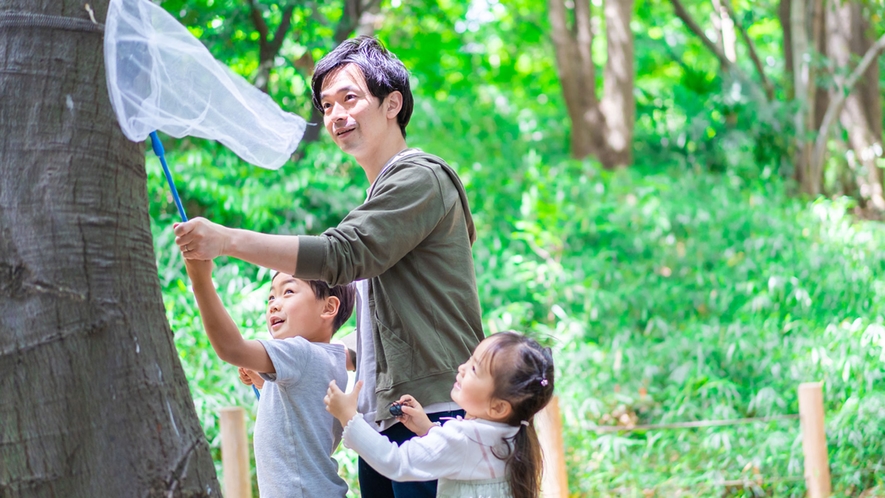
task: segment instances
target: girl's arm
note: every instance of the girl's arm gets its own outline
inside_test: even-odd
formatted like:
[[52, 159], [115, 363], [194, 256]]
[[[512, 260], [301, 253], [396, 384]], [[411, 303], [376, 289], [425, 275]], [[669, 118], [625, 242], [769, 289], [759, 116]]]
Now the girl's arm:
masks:
[[470, 447], [470, 441], [461, 433], [443, 428], [435, 428], [422, 437], [416, 437], [398, 445], [372, 428], [358, 413], [345, 427], [343, 438], [344, 445], [356, 451], [370, 466], [383, 475], [394, 481], [425, 481], [443, 478], [453, 478], [464, 470], [466, 455], [479, 450]]
[[419, 481], [434, 480], [455, 475], [464, 468], [463, 456], [469, 451], [470, 442], [462, 434], [441, 429], [433, 430], [422, 437], [414, 438], [398, 446], [370, 427], [356, 409], [358, 395], [363, 385], [362, 381], [357, 382], [352, 392], [347, 394], [343, 393], [333, 379], [324, 399], [327, 411], [337, 418], [345, 428], [343, 437], [346, 447], [353, 449], [378, 472], [394, 481]]
[[193, 289], [205, 330], [210, 342], [220, 359], [237, 366], [264, 373], [275, 373], [274, 366], [263, 345], [258, 341], [248, 341], [243, 338], [234, 322], [226, 310], [216, 291], [211, 278], [212, 266], [211, 261], [185, 259], [186, 268], [193, 285]]

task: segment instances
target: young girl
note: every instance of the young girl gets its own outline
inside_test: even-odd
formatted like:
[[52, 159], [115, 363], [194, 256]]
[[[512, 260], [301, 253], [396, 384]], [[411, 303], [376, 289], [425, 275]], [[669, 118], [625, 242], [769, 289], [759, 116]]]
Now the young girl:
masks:
[[327, 410], [345, 426], [343, 444], [355, 451], [378, 472], [395, 481], [422, 481], [439, 479], [437, 497], [533, 498], [538, 496], [542, 466], [540, 448], [533, 422], [533, 416], [547, 404], [553, 394], [554, 368], [550, 349], [542, 347], [534, 340], [513, 332], [502, 332], [488, 337], [479, 344], [468, 361], [460, 366], [451, 394], [452, 400], [465, 410], [467, 417], [449, 420], [443, 425], [431, 423], [418, 402], [406, 394], [398, 400], [403, 412], [398, 419], [419, 436], [398, 446], [373, 429], [356, 410], [357, 398], [362, 385], [358, 382], [351, 393], [345, 395], [332, 380], [324, 400]]

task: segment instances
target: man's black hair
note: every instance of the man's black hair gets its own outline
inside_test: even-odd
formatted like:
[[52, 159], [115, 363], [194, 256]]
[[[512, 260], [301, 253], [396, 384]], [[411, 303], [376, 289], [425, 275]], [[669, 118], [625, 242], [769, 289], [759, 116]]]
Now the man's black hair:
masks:
[[413, 111], [414, 103], [410, 87], [408, 71], [400, 60], [383, 46], [375, 37], [359, 36], [343, 42], [318, 62], [313, 75], [311, 85], [314, 105], [320, 112], [324, 112], [320, 98], [324, 80], [330, 73], [347, 64], [354, 64], [359, 67], [366, 81], [369, 92], [382, 102], [391, 92], [398, 91], [403, 95], [402, 107], [396, 117], [404, 139], [406, 135], [406, 127]]

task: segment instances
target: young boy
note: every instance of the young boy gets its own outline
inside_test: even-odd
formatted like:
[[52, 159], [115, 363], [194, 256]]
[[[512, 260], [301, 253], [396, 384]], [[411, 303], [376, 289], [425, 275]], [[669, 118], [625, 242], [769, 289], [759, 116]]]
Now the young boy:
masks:
[[340, 385], [346, 384], [347, 353], [343, 345], [330, 343], [331, 337], [352, 313], [355, 291], [351, 285], [330, 287], [323, 282], [302, 280], [279, 272], [272, 279], [266, 314], [267, 325], [272, 338], [268, 340], [245, 340], [221, 302], [211, 279], [212, 261], [186, 260], [186, 266], [208, 338], [220, 359], [244, 369], [258, 372], [264, 383], [253, 436], [259, 491], [262, 498], [284, 497], [345, 496], [348, 488], [337, 472], [337, 462], [330, 456], [340, 441], [342, 428], [325, 409], [322, 398], [332, 378]]

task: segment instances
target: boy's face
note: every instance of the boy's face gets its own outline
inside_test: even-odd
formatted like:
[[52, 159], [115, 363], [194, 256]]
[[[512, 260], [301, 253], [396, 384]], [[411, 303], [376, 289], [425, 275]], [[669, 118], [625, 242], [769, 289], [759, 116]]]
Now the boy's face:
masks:
[[280, 272], [273, 280], [268, 298], [266, 316], [268, 328], [274, 339], [281, 339], [295, 337], [302, 337], [311, 342], [328, 342], [330, 338], [329, 330], [330, 323], [326, 316], [328, 311], [326, 307], [327, 300], [317, 299], [313, 290], [307, 282]]
[[382, 102], [370, 93], [361, 70], [355, 64], [348, 64], [329, 73], [323, 82], [320, 96], [320, 100], [324, 113], [324, 125], [333, 140], [342, 150], [358, 159], [371, 156], [379, 144], [383, 143], [387, 133], [402, 134], [396, 121], [396, 112], [390, 111], [388, 103], [390, 95]]

